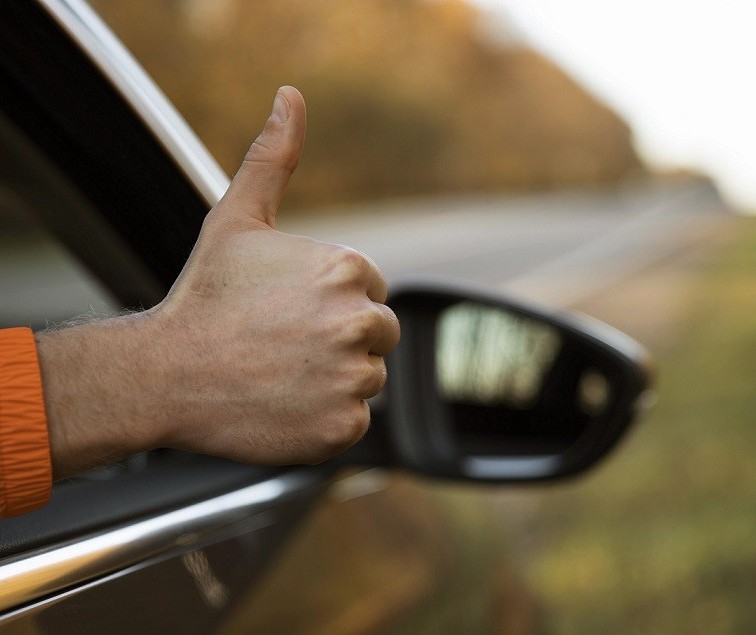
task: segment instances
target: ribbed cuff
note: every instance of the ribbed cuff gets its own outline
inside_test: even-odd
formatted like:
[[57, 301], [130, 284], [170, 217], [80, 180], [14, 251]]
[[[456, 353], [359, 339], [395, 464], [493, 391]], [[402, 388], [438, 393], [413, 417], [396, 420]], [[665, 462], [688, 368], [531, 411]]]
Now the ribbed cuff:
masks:
[[43, 505], [50, 499], [52, 482], [52, 472], [47, 423], [38, 357], [33, 332], [27, 328], [0, 329], [0, 517], [23, 514]]

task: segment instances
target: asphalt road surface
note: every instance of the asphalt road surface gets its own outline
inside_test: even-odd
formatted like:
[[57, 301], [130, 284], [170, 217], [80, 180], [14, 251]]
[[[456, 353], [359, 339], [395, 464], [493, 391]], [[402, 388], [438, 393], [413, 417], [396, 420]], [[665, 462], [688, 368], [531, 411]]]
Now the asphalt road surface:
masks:
[[343, 210], [338, 214], [279, 218], [280, 230], [307, 235], [321, 240], [350, 245], [372, 257], [391, 282], [410, 276], [474, 282], [506, 291], [552, 306], [569, 306], [608, 287], [619, 285], [624, 278], [667, 258], [673, 257], [692, 241], [701, 241], [726, 218], [727, 210], [714, 189], [698, 181], [682, 181], [675, 184], [635, 186], [611, 191], [558, 192], [536, 195], [490, 198], [468, 198], [399, 202]]
[[[702, 240], [728, 216], [715, 190], [703, 184], [687, 181], [674, 185], [637, 187], [611, 191], [558, 192], [529, 196], [449, 198], [362, 206], [319, 215], [280, 214], [280, 230], [307, 235], [321, 240], [349, 245], [373, 257], [391, 283], [408, 276], [473, 282], [506, 291], [554, 307], [573, 305], [601, 290], [621, 284], [624, 278], [678, 253], [693, 240]], [[31, 323], [42, 327], [41, 315], [54, 322], [92, 311], [102, 314], [119, 309], [107, 292], [64, 250], [51, 242], [28, 244], [0, 244], [0, 298], [0, 326]]]

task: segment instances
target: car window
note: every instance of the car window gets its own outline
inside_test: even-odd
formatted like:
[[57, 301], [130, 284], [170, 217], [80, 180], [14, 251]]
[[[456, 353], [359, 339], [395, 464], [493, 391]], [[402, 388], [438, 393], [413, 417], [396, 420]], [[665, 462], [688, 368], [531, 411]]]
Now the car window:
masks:
[[[132, 107], [45, 10], [36, 3], [22, 3], [0, 13], [0, 27], [13, 36], [0, 39], [0, 290], [0, 320], [4, 326], [27, 325], [37, 329], [64, 322], [152, 306], [162, 298], [189, 255], [208, 205], [202, 189], [190, 179], [172, 150], [148, 127], [137, 108]], [[69, 539], [132, 519], [186, 505], [274, 475], [277, 470], [241, 465], [186, 453], [160, 450], [55, 484], [51, 502], [35, 512], [0, 522], [0, 558]]]
[[26, 325], [36, 330], [84, 316], [108, 315], [118, 310], [118, 302], [99, 280], [67, 248], [36, 220], [40, 216], [14, 188], [14, 183], [4, 182], [0, 187], [0, 314], [0, 327]]

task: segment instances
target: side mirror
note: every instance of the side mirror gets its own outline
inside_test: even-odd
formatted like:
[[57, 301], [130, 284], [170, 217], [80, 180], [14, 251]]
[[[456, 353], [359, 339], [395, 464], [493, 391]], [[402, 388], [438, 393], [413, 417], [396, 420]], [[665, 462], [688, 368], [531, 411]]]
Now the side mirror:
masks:
[[651, 357], [639, 344], [609, 326], [580, 315], [547, 312], [493, 294], [445, 285], [411, 284], [393, 293], [389, 302], [402, 324], [402, 342], [387, 360], [390, 378], [378, 424], [396, 464], [427, 475], [495, 482], [531, 481], [557, 478], [582, 471], [607, 453], [651, 396]]

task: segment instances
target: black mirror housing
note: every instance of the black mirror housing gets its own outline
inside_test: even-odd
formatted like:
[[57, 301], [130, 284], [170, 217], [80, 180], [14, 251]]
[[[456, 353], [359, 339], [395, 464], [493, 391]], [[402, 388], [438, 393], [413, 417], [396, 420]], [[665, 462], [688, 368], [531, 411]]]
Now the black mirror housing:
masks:
[[403, 284], [392, 293], [389, 302], [402, 324], [402, 342], [387, 360], [389, 376], [381, 421], [396, 464], [417, 472], [440, 477], [495, 482], [523, 482], [553, 479], [581, 472], [603, 457], [617, 442], [641, 409], [652, 401], [652, 359], [637, 342], [607, 325], [581, 315], [563, 312], [551, 312], [486, 291], [437, 283], [416, 282]]

